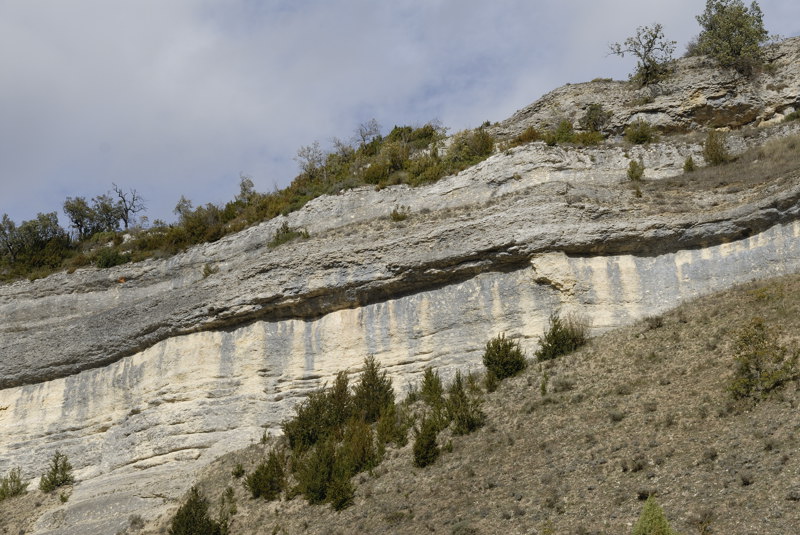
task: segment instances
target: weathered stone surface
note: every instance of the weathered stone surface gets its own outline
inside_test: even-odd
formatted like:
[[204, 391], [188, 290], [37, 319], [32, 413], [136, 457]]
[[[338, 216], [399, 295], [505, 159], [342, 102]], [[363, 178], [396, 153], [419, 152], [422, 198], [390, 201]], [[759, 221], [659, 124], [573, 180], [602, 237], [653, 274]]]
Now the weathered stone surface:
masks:
[[0, 391], [0, 430], [0, 473], [12, 466], [21, 466], [26, 477], [37, 476], [55, 448], [65, 452], [77, 469], [78, 483], [67, 505], [40, 518], [36, 533], [62, 534], [73, 533], [115, 533], [132, 513], [150, 519], [189, 487], [192, 471], [226, 452], [258, 440], [265, 428], [274, 432], [303, 393], [329, 380], [339, 369], [357, 370], [364, 356], [372, 353], [387, 367], [398, 389], [417, 378], [426, 365], [434, 365], [448, 375], [452, 369], [478, 367], [486, 339], [502, 331], [519, 338], [530, 353], [552, 310], [577, 311], [589, 317], [595, 330], [604, 330], [670, 308], [682, 300], [749, 280], [800, 270], [800, 222], [775, 226], [753, 237], [713, 247], [653, 256], [623, 255], [576, 257], [557, 252], [534, 256], [529, 264], [513, 271], [484, 273], [462, 282], [353, 309], [337, 310], [314, 320], [255, 321], [238, 329], [192, 333], [172, 338], [102, 368], [87, 370], [69, 377]]
[[[630, 159], [644, 160], [649, 180], [678, 174], [687, 155], [702, 163], [701, 146], [685, 142], [641, 147], [562, 148], [536, 143], [495, 155], [463, 173], [425, 188], [396, 187], [380, 191], [364, 188], [314, 200], [304, 210], [288, 215], [289, 224], [309, 229], [311, 239], [271, 249], [266, 245], [282, 221], [274, 220], [165, 260], [151, 260], [106, 270], [84, 269], [31, 282], [23, 281], [0, 287], [0, 387], [39, 382], [106, 365], [169, 337], [192, 332], [234, 326], [253, 319], [314, 318], [339, 309], [356, 307], [462, 280], [480, 273], [518, 268], [537, 252], [560, 250], [573, 254], [658, 253], [713, 244], [751, 234], [796, 216], [797, 184], [774, 192], [752, 191], [748, 200], [739, 193], [718, 196], [710, 207], [708, 193], [682, 196], [680, 209], [620, 199], [630, 196], [623, 183]], [[410, 206], [412, 219], [400, 225], [385, 218], [395, 206]], [[761, 139], [732, 136], [728, 144], [741, 150]], [[796, 126], [777, 130], [776, 136], [796, 131]], [[220, 271], [204, 278], [206, 264]]]
[[[702, 146], [688, 137], [643, 147], [608, 144], [597, 148], [549, 147], [539, 142], [501, 152], [472, 168], [424, 188], [359, 189], [313, 200], [303, 210], [172, 257], [104, 270], [88, 269], [0, 287], [0, 474], [17, 465], [26, 477], [37, 477], [56, 448], [68, 454], [79, 480], [68, 503], [38, 519], [37, 534], [109, 534], [123, 529], [131, 513], [151, 519], [189, 488], [194, 470], [220, 455], [259, 439], [264, 429], [275, 431], [300, 398], [344, 368], [356, 371], [365, 355], [373, 354], [386, 366], [400, 389], [432, 363], [446, 376], [454, 369], [478, 366], [486, 339], [502, 331], [515, 338], [531, 353], [553, 309], [581, 312], [599, 332], [669, 308], [686, 299], [747, 280], [800, 271], [800, 177], [797, 172], [742, 188], [688, 188], [637, 198], [626, 182], [628, 162], [642, 159], [651, 182], [680, 173], [687, 155], [702, 164]], [[723, 78], [702, 81], [700, 59], [681, 63], [672, 93], [657, 96], [654, 103], [616, 112], [611, 127], [618, 130], [637, 113], [648, 113], [667, 129], [695, 127], [686, 117], [708, 124], [732, 110], [746, 118], [755, 101]], [[563, 87], [497, 128], [509, 134], [590, 103], [597, 86]], [[764, 110], [755, 120], [777, 117], [797, 95], [797, 39], [784, 42], [772, 82], [786, 83], [785, 88], [759, 90]], [[728, 137], [728, 147], [736, 153], [769, 137], [797, 133], [797, 123]], [[271, 249], [266, 245], [282, 222], [309, 230], [312, 238]], [[398, 224], [386, 217], [397, 206], [408, 206], [412, 217]], [[619, 83], [594, 82], [609, 87], [608, 98], [623, 90]]]
[[734, 71], [719, 69], [706, 57], [684, 58], [677, 60], [674, 75], [662, 83], [637, 90], [627, 82], [604, 80], [567, 85], [557, 89], [490, 129], [494, 135], [513, 136], [531, 126], [542, 129], [553, 127], [566, 118], [576, 126], [590, 104], [602, 104], [612, 115], [604, 129], [611, 133], [621, 133], [625, 126], [638, 119], [644, 120], [666, 131], [685, 131], [698, 129], [773, 124], [781, 121], [786, 115], [800, 108], [800, 36], [780, 42], [769, 51], [767, 72], [753, 79], [747, 79], [737, 75]]

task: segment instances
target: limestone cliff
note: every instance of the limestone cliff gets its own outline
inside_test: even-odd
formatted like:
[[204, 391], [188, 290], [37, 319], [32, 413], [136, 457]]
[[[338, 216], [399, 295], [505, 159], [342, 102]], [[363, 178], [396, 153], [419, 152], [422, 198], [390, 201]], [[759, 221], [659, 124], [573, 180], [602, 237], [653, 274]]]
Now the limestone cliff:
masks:
[[741, 78], [735, 71], [719, 69], [710, 58], [703, 56], [683, 59], [677, 62], [674, 75], [662, 83], [634, 90], [625, 82], [602, 79], [587, 83], [569, 84], [553, 91], [494, 127], [492, 132], [498, 135], [516, 135], [529, 126], [543, 128], [555, 126], [560, 120], [567, 119], [576, 123], [589, 104], [599, 103], [612, 115], [604, 128], [607, 133], [621, 133], [625, 126], [634, 120], [642, 119], [667, 131], [683, 132], [711, 127], [739, 128], [746, 125], [759, 126], [779, 123], [787, 115], [800, 108], [800, 36], [782, 41], [768, 49], [766, 66], [762, 74], [752, 79]]
[[[302, 210], [164, 260], [153, 260], [104, 270], [88, 269], [0, 287], [0, 473], [19, 465], [26, 477], [37, 477], [55, 448], [67, 453], [77, 470], [78, 483], [68, 504], [39, 518], [36, 533], [115, 533], [133, 512], [149, 518], [185, 492], [197, 467], [259, 438], [265, 429], [275, 430], [303, 393], [318, 386], [340, 369], [356, 370], [365, 355], [373, 354], [386, 366], [400, 389], [430, 363], [446, 371], [478, 365], [485, 340], [501, 331], [520, 340], [530, 352], [553, 309], [580, 310], [599, 332], [672, 307], [682, 300], [755, 278], [800, 271], [800, 176], [795, 168], [758, 180], [694, 186], [669, 180], [680, 173], [687, 155], [702, 164], [700, 141], [687, 135], [645, 147], [608, 144], [594, 148], [548, 147], [539, 142], [503, 151], [459, 174], [423, 188], [358, 189], [314, 200]], [[697, 108], [679, 109], [663, 100], [719, 102], [722, 85], [729, 93], [748, 85], [760, 111], [745, 123], [775, 120], [800, 102], [797, 69], [800, 39], [785, 41], [775, 54], [775, 72], [757, 82], [723, 79], [695, 59], [683, 62], [676, 76], [646, 109], [666, 128], [710, 123]], [[567, 86], [496, 127], [510, 134], [539, 119], [546, 109], [579, 109], [578, 86]], [[791, 124], [729, 135], [728, 146], [736, 152], [798, 131]], [[310, 238], [271, 248], [266, 245], [283, 221], [309, 231]], [[632, 159], [644, 161], [648, 188], [639, 198], [629, 186], [624, 172]], [[632, 99], [638, 93], [618, 83], [594, 82], [586, 98], [597, 98], [608, 86]], [[409, 206], [410, 218], [398, 223], [386, 217], [396, 206]], [[644, 113], [641, 106], [614, 115], [619, 125]], [[773, 79], [785, 87], [775, 90], [757, 87]]]

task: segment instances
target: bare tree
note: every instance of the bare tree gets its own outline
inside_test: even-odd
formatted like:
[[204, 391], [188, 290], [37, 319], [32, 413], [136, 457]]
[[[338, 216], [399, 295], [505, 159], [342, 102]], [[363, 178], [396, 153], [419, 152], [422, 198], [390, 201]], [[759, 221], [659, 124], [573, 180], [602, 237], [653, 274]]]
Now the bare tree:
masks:
[[194, 210], [192, 201], [181, 195], [180, 199], [172, 212], [179, 216], [180, 222], [183, 223], [186, 219]]
[[135, 189], [131, 189], [126, 193], [119, 187], [116, 184], [112, 183], [114, 191], [118, 198], [117, 204], [119, 208], [119, 217], [122, 221], [126, 231], [130, 224], [134, 222], [135, 214], [143, 211], [146, 209], [143, 198]]
[[380, 124], [374, 118], [362, 124], [356, 129], [355, 139], [359, 144], [360, 147], [364, 147], [375, 139], [380, 138]]
[[325, 157], [318, 141], [316, 141], [311, 145], [302, 147], [298, 149], [296, 157], [294, 159], [299, 165], [302, 172], [312, 178], [313, 178], [322, 167], [323, 166]]
[[236, 200], [246, 205], [250, 203], [256, 194], [253, 181], [251, 177], [243, 173], [240, 173], [240, 185], [239, 183], [240, 190], [239, 194], [235, 197]]

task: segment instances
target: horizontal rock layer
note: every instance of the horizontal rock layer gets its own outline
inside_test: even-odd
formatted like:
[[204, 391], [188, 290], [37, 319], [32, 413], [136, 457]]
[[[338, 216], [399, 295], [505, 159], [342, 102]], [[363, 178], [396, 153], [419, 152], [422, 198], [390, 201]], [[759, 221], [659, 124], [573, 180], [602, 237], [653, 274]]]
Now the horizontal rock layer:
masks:
[[[287, 218], [292, 226], [308, 228], [311, 240], [295, 242], [272, 249], [266, 245], [283, 220], [274, 220], [165, 260], [151, 260], [105, 270], [85, 269], [32, 282], [24, 281], [0, 287], [0, 388], [50, 380], [111, 363], [170, 337], [197, 331], [234, 327], [255, 319], [276, 320], [286, 318], [313, 319], [336, 310], [354, 308], [464, 280], [481, 273], [519, 269], [536, 253], [561, 250], [573, 255], [656, 254], [711, 245], [744, 237], [797, 217], [799, 186], [789, 177], [778, 187], [753, 188], [746, 192], [681, 192], [673, 199], [633, 199], [624, 173], [631, 158], [645, 161], [648, 180], [678, 174], [687, 155], [702, 163], [701, 146], [687, 142], [644, 147], [560, 148], [537, 143], [497, 154], [473, 168], [426, 188], [397, 187], [379, 191], [364, 188], [317, 199]], [[398, 225], [386, 217], [394, 206], [410, 206], [412, 218]], [[763, 139], [732, 136], [728, 143], [741, 149]], [[783, 135], [797, 131], [796, 125], [772, 133]]]
[[186, 490], [193, 470], [226, 452], [258, 440], [265, 428], [275, 431], [303, 393], [328, 381], [342, 368], [356, 372], [364, 356], [372, 353], [386, 366], [399, 390], [419, 376], [425, 366], [434, 365], [447, 376], [452, 369], [479, 367], [483, 347], [488, 338], [502, 332], [519, 339], [530, 354], [552, 310], [581, 312], [598, 332], [674, 306], [688, 298], [749, 280], [798, 271], [800, 264], [800, 223], [779, 225], [747, 239], [718, 246], [648, 257], [627, 255], [576, 257], [557, 252], [534, 256], [529, 265], [509, 272], [483, 273], [466, 281], [354, 309], [337, 310], [314, 320], [255, 321], [238, 329], [196, 333], [175, 337], [102, 368], [85, 371], [70, 377], [0, 391], [0, 473], [21, 465], [25, 477], [36, 477], [56, 448], [67, 454], [76, 468], [79, 482], [67, 505], [40, 518], [37, 533], [72, 534], [78, 524], [82, 533], [114, 533], [132, 513], [150, 518]]
[[504, 137], [517, 135], [528, 127], [543, 129], [555, 127], [562, 120], [568, 120], [578, 127], [580, 119], [591, 104], [600, 104], [611, 116], [603, 128], [608, 133], [622, 133], [626, 125], [637, 120], [644, 120], [664, 131], [685, 131], [709, 128], [736, 128], [747, 125], [765, 125], [779, 123], [787, 115], [800, 108], [800, 36], [781, 41], [767, 52], [767, 66], [762, 74], [751, 79], [740, 76], [734, 70], [718, 68], [710, 58], [704, 57], [683, 58], [675, 61], [674, 74], [662, 82], [635, 90], [628, 82], [600, 79], [590, 82], [566, 85], [555, 90], [489, 129], [493, 134]]
[[[357, 189], [313, 200], [302, 210], [164, 260], [153, 260], [104, 270], [88, 269], [0, 286], [0, 475], [19, 465], [25, 477], [39, 476], [56, 448], [69, 455], [79, 480], [68, 503], [39, 517], [36, 534], [109, 534], [124, 528], [131, 513], [151, 518], [168, 508], [188, 488], [197, 469], [222, 454], [258, 440], [265, 429], [275, 433], [303, 395], [345, 368], [355, 373], [365, 355], [373, 354], [386, 366], [400, 391], [433, 364], [447, 377], [454, 369], [478, 368], [485, 341], [502, 331], [519, 340], [530, 355], [553, 310], [583, 314], [597, 333], [677, 305], [686, 299], [749, 280], [800, 271], [800, 177], [795, 170], [767, 180], [655, 187], [639, 198], [628, 184], [625, 171], [631, 161], [643, 161], [649, 184], [679, 174], [687, 156], [702, 164], [702, 147], [690, 137], [642, 147], [610, 145], [595, 148], [551, 147], [538, 143], [501, 151], [473, 168], [424, 188]], [[722, 103], [748, 97], [728, 94], [742, 82], [717, 77], [702, 88], [698, 76], [681, 79], [680, 68], [672, 89], [656, 95], [665, 129], [689, 127], [667, 98]], [[575, 117], [594, 92], [569, 85], [494, 129], [507, 136], [531, 124], [544, 124], [566, 110]], [[788, 77], [800, 40], [789, 40], [779, 48], [773, 89], [761, 88], [762, 105], [777, 91], [783, 100], [752, 120], [766, 120], [790, 109], [800, 90]], [[729, 135], [728, 147], [737, 153], [770, 137], [797, 133], [797, 124]], [[271, 249], [266, 245], [283, 222], [309, 230], [310, 238]], [[654, 113], [635, 103], [634, 110], [616, 110], [610, 127], [618, 130], [637, 113]], [[386, 216], [399, 206], [409, 207], [409, 220], [395, 223]], [[690, 60], [681, 69], [702, 69], [701, 60]], [[694, 107], [693, 120], [714, 124]], [[724, 96], [714, 84], [728, 84]]]

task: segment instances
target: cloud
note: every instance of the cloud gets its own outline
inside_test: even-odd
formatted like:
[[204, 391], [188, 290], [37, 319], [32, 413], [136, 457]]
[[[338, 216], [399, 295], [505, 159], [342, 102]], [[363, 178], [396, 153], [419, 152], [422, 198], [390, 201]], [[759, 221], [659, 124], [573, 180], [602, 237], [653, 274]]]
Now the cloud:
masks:
[[[536, 2], [517, 0], [400, 0], [382, 3], [366, 0], [225, 1], [179, 0], [36, 2], [17, 0], [0, 3], [0, 71], [5, 79], [0, 88], [0, 210], [20, 222], [42, 211], [59, 211], [66, 196], [94, 196], [109, 189], [112, 182], [139, 190], [147, 199], [150, 218], [172, 219], [171, 210], [182, 194], [198, 203], [227, 201], [235, 195], [240, 171], [253, 175], [258, 190], [287, 185], [297, 170], [292, 158], [298, 147], [320, 140], [326, 146], [334, 136], [347, 139], [359, 123], [374, 117], [387, 129], [396, 124], [420, 124], [435, 118], [455, 130], [503, 119], [555, 87], [600, 76], [626, 77], [633, 60], [606, 56], [608, 42], [624, 40], [638, 26], [661, 21], [668, 35], [683, 44], [699, 30], [694, 20], [699, 2], [642, 3], [631, 0]], [[800, 8], [791, 0], [761, 2], [768, 28], [777, 33], [796, 35]]]

